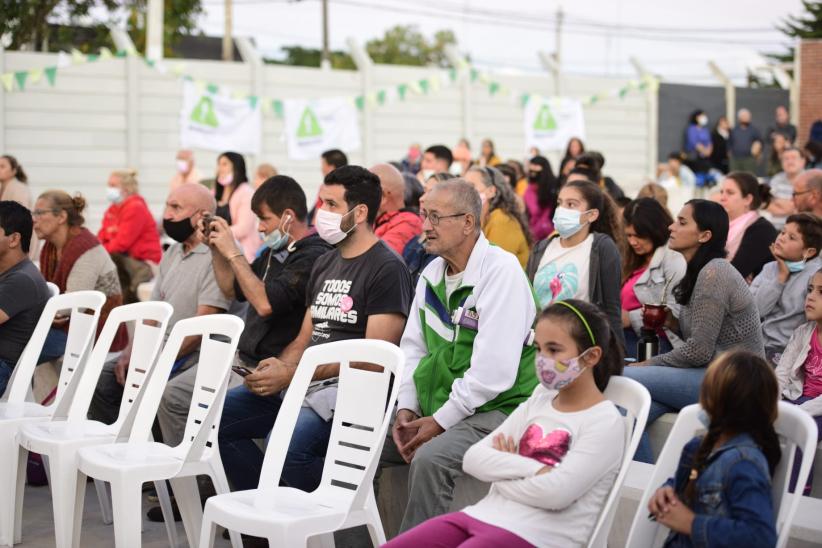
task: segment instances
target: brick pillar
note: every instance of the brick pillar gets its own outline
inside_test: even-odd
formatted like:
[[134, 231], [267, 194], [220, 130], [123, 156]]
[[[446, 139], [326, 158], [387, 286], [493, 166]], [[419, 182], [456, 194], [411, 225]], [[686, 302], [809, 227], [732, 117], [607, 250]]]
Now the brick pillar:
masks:
[[822, 39], [815, 39], [811, 40], [802, 40], [799, 45], [798, 59], [799, 67], [799, 110], [798, 141], [800, 145], [804, 144], [808, 137], [811, 125], [817, 120], [822, 119]]

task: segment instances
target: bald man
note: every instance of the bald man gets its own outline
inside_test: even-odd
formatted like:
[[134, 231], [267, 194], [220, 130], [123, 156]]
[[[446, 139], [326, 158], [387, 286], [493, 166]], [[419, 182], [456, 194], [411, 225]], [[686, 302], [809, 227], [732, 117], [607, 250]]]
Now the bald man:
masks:
[[795, 177], [793, 184], [793, 201], [797, 212], [808, 212], [816, 215], [822, 217], [822, 169], [812, 169], [803, 172]]
[[375, 224], [375, 234], [391, 248], [401, 256], [405, 246], [411, 239], [420, 235], [422, 231], [422, 222], [418, 214], [405, 208], [404, 198], [405, 194], [405, 182], [400, 172], [394, 167], [389, 164], [377, 164], [369, 170], [379, 177], [382, 190], [382, 197]]
[[200, 183], [200, 175], [194, 166], [194, 156], [191, 150], [184, 149], [179, 151], [176, 156], [176, 172], [170, 182], [170, 190], [173, 191], [186, 184], [195, 183]]
[[[186, 184], [172, 191], [168, 196], [163, 216], [163, 225], [166, 233], [177, 242], [164, 252], [151, 296], [151, 301], [166, 301], [175, 308], [169, 324], [166, 339], [176, 321], [192, 317], [225, 312], [229, 306], [229, 301], [219, 288], [213, 272], [210, 248], [201, 241], [202, 236], [197, 227], [205, 212], [215, 213], [216, 202], [208, 189], [201, 185]], [[158, 415], [165, 443], [177, 445], [182, 439], [198, 357], [199, 338], [189, 337], [183, 342], [174, 371], [177, 375], [167, 385]], [[122, 387], [130, 358], [130, 345], [112, 370], [104, 371], [98, 384], [91, 410], [92, 418], [109, 423], [116, 419], [122, 395]]]

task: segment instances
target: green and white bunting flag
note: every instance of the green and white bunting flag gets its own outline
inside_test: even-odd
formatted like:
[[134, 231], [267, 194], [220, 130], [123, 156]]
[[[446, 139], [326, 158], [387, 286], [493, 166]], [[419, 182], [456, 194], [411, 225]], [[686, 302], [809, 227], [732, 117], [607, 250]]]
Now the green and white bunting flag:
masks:
[[11, 92], [13, 88], [14, 78], [14, 73], [5, 73], [0, 76], [0, 80], [6, 92]]
[[247, 98], [234, 99], [208, 92], [199, 92], [194, 82], [184, 82], [182, 107], [180, 114], [180, 137], [181, 145], [186, 148], [199, 148], [215, 151], [234, 150], [241, 153], [259, 154], [261, 146], [260, 139], [262, 124], [261, 110], [257, 101], [252, 104]]
[[[286, 140], [289, 159], [298, 160], [316, 159], [325, 150], [337, 148], [347, 152], [359, 149], [361, 145], [357, 108], [349, 98], [338, 97], [311, 100], [295, 99], [283, 101]], [[365, 97], [359, 97], [364, 103]]]
[[525, 103], [524, 116], [524, 130], [526, 147], [536, 147], [541, 150], [562, 150], [572, 137], [585, 139], [585, 128], [583, 110], [581, 101], [574, 99], [562, 97], [556, 97], [541, 99], [532, 98]]

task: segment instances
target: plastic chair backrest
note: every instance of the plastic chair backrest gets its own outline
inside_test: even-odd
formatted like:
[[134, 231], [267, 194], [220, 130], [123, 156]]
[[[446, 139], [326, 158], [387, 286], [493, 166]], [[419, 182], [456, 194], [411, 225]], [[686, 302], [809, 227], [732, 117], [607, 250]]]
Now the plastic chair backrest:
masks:
[[60, 311], [69, 311], [70, 319], [65, 352], [61, 371], [57, 387], [57, 394], [53, 405], [57, 404], [65, 392], [72, 378], [84, 363], [93, 342], [100, 313], [107, 297], [102, 293], [97, 291], [79, 291], [51, 297], [47, 302], [35, 328], [14, 369], [2, 401], [21, 403], [25, 401], [37, 363], [55, 316]]
[[606, 500], [591, 536], [588, 546], [594, 548], [607, 546], [607, 538], [614, 519], [622, 485], [624, 481], [636, 450], [646, 426], [651, 404], [651, 395], [643, 385], [627, 377], [615, 376], [610, 379], [604, 394], [606, 398], [626, 411], [625, 420], [625, 449], [619, 471], [609, 495]]
[[[772, 491], [773, 503], [777, 517], [776, 529], [778, 533], [777, 548], [786, 547], [790, 534], [790, 526], [796, 514], [801, 495], [815, 457], [817, 441], [817, 427], [810, 415], [796, 405], [785, 402], [779, 402], [778, 415], [774, 427], [781, 440], [782, 451], [780, 460], [774, 472], [772, 483]], [[797, 447], [802, 451], [802, 459], [797, 480], [796, 494], [788, 499], [784, 498], [788, 491], [790, 478], [795, 458], [795, 451]]]
[[46, 284], [49, 290], [52, 297], [60, 294], [60, 292], [59, 287], [55, 284], [51, 282], [46, 282]]
[[628, 537], [626, 547], [647, 548], [661, 545], [669, 531], [666, 527], [648, 519], [648, 503], [651, 497], [662, 484], [675, 474], [683, 447], [689, 441], [700, 431], [705, 431], [698, 418], [700, 407], [697, 403], [681, 409], [677, 418], [660, 453], [648, 483], [640, 501]]
[[213, 430], [215, 436], [222, 406], [227, 387], [230, 370], [238, 342], [245, 323], [236, 316], [225, 314], [214, 314], [180, 320], [175, 324], [144, 389], [139, 406], [133, 406], [129, 414], [133, 416], [133, 421], [129, 441], [144, 442], [150, 438], [152, 425], [170, 373], [184, 339], [189, 336], [200, 336], [201, 340], [197, 370], [185, 432], [182, 442], [175, 449], [181, 458], [189, 462], [198, 460], [207, 444]]
[[112, 343], [121, 325], [131, 321], [135, 322], [131, 358], [129, 366], [129, 377], [125, 386], [120, 414], [122, 416], [124, 408], [128, 408], [135, 398], [142, 384], [143, 378], [153, 365], [161, 347], [167, 324], [173, 312], [173, 306], [164, 302], [145, 302], [120, 306], [111, 311], [78, 381], [74, 396], [70, 401], [65, 397], [55, 411], [54, 417], [58, 419], [65, 416], [69, 422], [86, 420], [93, 395]]
[[[396, 400], [405, 360], [404, 353], [396, 346], [385, 341], [359, 339], [333, 342], [312, 347], [305, 351], [279, 411], [269, 442], [260, 477], [258, 499], [263, 503], [270, 498], [279, 481], [285, 458], [306, 391], [318, 365], [340, 363], [340, 368], [337, 398], [322, 478], [315, 495], [326, 504], [345, 509], [363, 506], [371, 484]], [[381, 365], [383, 371], [372, 371], [350, 367], [352, 363]]]

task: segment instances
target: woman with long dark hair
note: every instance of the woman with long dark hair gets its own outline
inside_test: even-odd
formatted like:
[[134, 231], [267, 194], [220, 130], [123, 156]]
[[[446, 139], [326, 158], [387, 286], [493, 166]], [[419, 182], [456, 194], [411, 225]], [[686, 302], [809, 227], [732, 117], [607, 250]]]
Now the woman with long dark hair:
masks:
[[773, 506], [771, 480], [781, 456], [780, 443], [774, 427], [778, 412], [777, 380], [769, 364], [759, 356], [743, 351], [736, 351], [720, 356], [709, 366], [702, 384], [699, 398], [703, 413], [699, 416], [708, 432], [693, 438], [684, 446], [676, 472], [650, 499], [648, 509], [657, 522], [672, 530], [664, 545], [671, 548], [689, 547], [697, 545], [720, 546], [773, 547], [777, 539], [775, 525], [777, 510]]
[[573, 168], [575, 159], [585, 152], [585, 146], [581, 139], [577, 137], [572, 137], [568, 142], [564, 155], [560, 163], [559, 173], [561, 177], [567, 176], [572, 168]]
[[759, 274], [765, 264], [773, 259], [770, 248], [776, 239], [778, 232], [771, 223], [759, 214], [760, 207], [767, 206], [770, 200], [770, 186], [759, 183], [756, 177], [748, 172], [737, 171], [729, 173], [721, 183], [719, 201], [729, 217], [729, 226], [727, 246], [727, 258], [731, 263], [749, 283]]
[[554, 174], [550, 162], [545, 157], [537, 156], [529, 161], [528, 186], [523, 197], [529, 221], [529, 228], [534, 239], [539, 240], [546, 238], [554, 229], [552, 218], [559, 190], [559, 183]]
[[474, 166], [469, 169], [464, 176], [465, 180], [472, 184], [480, 195], [482, 202], [482, 230], [488, 240], [499, 247], [516, 255], [520, 263], [524, 267], [527, 261], [532, 241], [530, 235], [527, 222], [521, 210], [513, 190], [500, 171], [495, 168]]
[[[669, 213], [660, 203], [652, 198], [642, 198], [630, 202], [623, 210], [623, 221], [627, 242], [623, 258], [621, 299], [622, 311], [622, 320], [626, 341], [626, 356], [636, 358], [636, 348], [642, 325], [643, 305], [667, 303], [674, 317], [678, 317], [680, 310], [674, 299], [673, 290], [685, 274], [687, 265], [682, 254], [669, 248], [667, 244], [670, 235], [668, 227], [674, 222]], [[681, 342], [670, 330], [659, 330], [660, 351], [666, 352]]]
[[[669, 247], [683, 255], [687, 262], [686, 274], [675, 287], [673, 293], [677, 305], [681, 307], [678, 321], [670, 313], [666, 325], [685, 342], [669, 352], [658, 355], [640, 364], [625, 369], [625, 375], [643, 384], [651, 393], [652, 405], [648, 420], [648, 426], [666, 412], [674, 412], [697, 401], [700, 387], [707, 365], [721, 352], [734, 348], [745, 349], [764, 357], [764, 345], [758, 311], [748, 285], [735, 268], [725, 258], [725, 247], [728, 231], [728, 216], [719, 204], [707, 200], [695, 199], [686, 203], [670, 227]], [[642, 462], [654, 462], [646, 430], [635, 457]]]
[[245, 162], [243, 156], [234, 152], [225, 152], [218, 157], [214, 194], [217, 204], [216, 215], [226, 220], [230, 226], [234, 238], [239, 242], [248, 261], [252, 263], [260, 243], [255, 216], [251, 208], [251, 201], [254, 191], [248, 181]]

